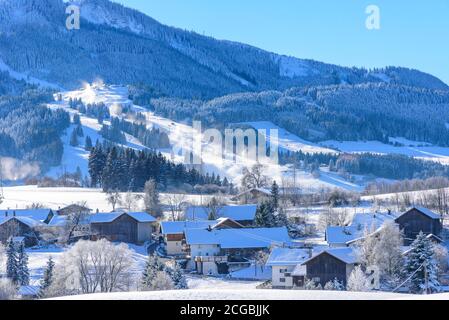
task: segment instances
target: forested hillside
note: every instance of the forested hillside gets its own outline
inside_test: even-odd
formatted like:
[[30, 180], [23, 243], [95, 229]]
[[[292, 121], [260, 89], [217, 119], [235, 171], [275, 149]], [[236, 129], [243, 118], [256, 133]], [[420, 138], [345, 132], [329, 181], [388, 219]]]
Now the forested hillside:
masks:
[[[157, 94], [173, 97], [208, 99], [238, 92], [272, 90], [284, 90], [294, 86], [370, 83], [384, 82], [447, 90], [447, 86], [437, 78], [418, 71], [400, 68], [390, 68], [369, 71], [364, 69], [349, 68], [274, 54], [243, 44], [226, 41], [220, 41], [191, 32], [165, 26], [139, 12], [106, 0], [73, 0], [64, 2], [60, 0], [2, 0], [0, 6], [0, 57], [4, 64], [13, 70], [58, 85], [67, 89], [77, 88], [83, 83], [101, 79], [110, 84], [144, 84]], [[69, 2], [81, 6], [81, 29], [69, 31], [65, 27], [65, 9]]]
[[304, 139], [315, 141], [334, 140], [376, 140], [387, 142], [389, 137], [403, 137], [416, 141], [424, 141], [444, 146], [449, 146], [449, 132], [447, 128], [449, 121], [449, 92], [388, 84], [361, 84], [357, 85], [323, 86], [304, 88], [294, 88], [284, 91], [269, 91], [258, 93], [245, 93], [229, 95], [208, 101], [172, 99], [162, 98], [152, 100], [149, 107], [161, 115], [183, 121], [200, 120], [209, 125], [222, 126], [232, 123], [269, 120]]

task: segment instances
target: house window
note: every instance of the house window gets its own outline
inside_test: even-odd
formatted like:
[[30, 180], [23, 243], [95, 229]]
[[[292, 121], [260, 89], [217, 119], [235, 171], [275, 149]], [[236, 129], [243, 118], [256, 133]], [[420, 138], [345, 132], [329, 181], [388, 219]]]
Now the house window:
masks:
[[284, 273], [288, 271], [287, 269], [281, 269], [280, 268], [279, 273]]
[[280, 282], [282, 283], [285, 283], [286, 281], [286, 279], [284, 278], [280, 278]]

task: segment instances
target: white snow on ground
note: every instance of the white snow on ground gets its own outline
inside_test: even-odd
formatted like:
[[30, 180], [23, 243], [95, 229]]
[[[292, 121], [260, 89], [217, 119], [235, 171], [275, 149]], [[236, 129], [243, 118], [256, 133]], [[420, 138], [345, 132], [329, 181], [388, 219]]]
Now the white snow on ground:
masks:
[[323, 146], [336, 149], [346, 153], [352, 153], [356, 154], [365, 153], [382, 154], [380, 155], [393, 154], [398, 154], [413, 157], [424, 160], [437, 162], [448, 165], [449, 163], [449, 148], [434, 146], [424, 143], [413, 142], [405, 139], [396, 138], [391, 141], [396, 141], [405, 145], [403, 146], [396, 146], [387, 144], [377, 141], [369, 141], [365, 142], [361, 141], [346, 141], [342, 142], [336, 141], [327, 141], [320, 143]]
[[[106, 199], [106, 194], [99, 189], [77, 188], [39, 188], [36, 186], [16, 186], [14, 187], [4, 187], [4, 200], [0, 207], [4, 209], [25, 208], [35, 203], [39, 203], [46, 207], [54, 209], [82, 201], [86, 201], [88, 207], [94, 210], [99, 209], [100, 212], [108, 212], [113, 209]], [[210, 200], [211, 196], [191, 195], [185, 195], [184, 201], [200, 205], [205, 204]], [[162, 204], [168, 204], [169, 194], [161, 193], [160, 198]], [[134, 209], [138, 211], [143, 209], [143, 199], [135, 204], [137, 208]], [[123, 200], [126, 194], [121, 194]], [[143, 195], [137, 192], [136, 195]]]
[[308, 141], [304, 140], [282, 128], [268, 121], [259, 121], [257, 122], [245, 122], [240, 124], [247, 125], [257, 130], [263, 134], [266, 138], [266, 140], [271, 142], [271, 130], [277, 130], [278, 134], [279, 143], [278, 144], [280, 150], [295, 152], [301, 151], [305, 153], [311, 153], [309, 154], [320, 153], [326, 153], [335, 154], [336, 151], [328, 148], [324, 148], [318, 145]]
[[234, 279], [247, 280], [271, 280], [272, 276], [272, 272], [270, 267], [265, 267], [264, 265], [263, 269], [260, 265], [255, 266], [253, 263], [250, 267], [232, 272], [230, 273], [230, 277]]
[[186, 275], [187, 284], [190, 290], [207, 290], [213, 288], [219, 290], [253, 290], [263, 282], [241, 281], [233, 280], [221, 278], [217, 278], [201, 276], [191, 275]]
[[[49, 258], [52, 257], [52, 258], [56, 265], [64, 252], [63, 248], [55, 246], [51, 247], [38, 249], [27, 249], [27, 253], [29, 258], [29, 264], [28, 264], [30, 275], [30, 285], [39, 285], [42, 278], [45, 267]], [[139, 246], [128, 244], [128, 245], [133, 252], [133, 265], [131, 269], [132, 274], [136, 276], [140, 276], [141, 275], [147, 260], [147, 255], [143, 246]]]
[[259, 300], [263, 301], [276, 300], [449, 300], [449, 294], [426, 295], [409, 295], [386, 293], [367, 293], [345, 292], [319, 291], [272, 290], [258, 290], [254, 289], [240, 290], [219, 289], [201, 290], [187, 290], [169, 291], [147, 292], [114, 293], [106, 294], [99, 294], [64, 297], [55, 300], [200, 300], [240, 300], [244, 301]]

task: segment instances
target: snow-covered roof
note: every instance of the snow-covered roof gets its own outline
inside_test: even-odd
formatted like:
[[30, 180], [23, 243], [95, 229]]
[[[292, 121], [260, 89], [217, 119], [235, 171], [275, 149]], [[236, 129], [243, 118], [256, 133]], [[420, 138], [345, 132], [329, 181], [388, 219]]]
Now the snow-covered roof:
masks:
[[[257, 209], [257, 205], [237, 205], [233, 206], [224, 206], [219, 208], [217, 213], [218, 217], [230, 218], [236, 221], [243, 221], [254, 220], [256, 213]], [[186, 209], [185, 215], [187, 220], [207, 220], [209, 216], [210, 208], [203, 206], [193, 206]]]
[[149, 214], [145, 212], [128, 212], [130, 213], [122, 212], [114, 212], [112, 213], [101, 213], [90, 215], [89, 218], [90, 223], [109, 223], [114, 221], [123, 215], [127, 215], [131, 217], [137, 221], [141, 223], [156, 222], [155, 218]]
[[163, 235], [170, 234], [183, 234], [186, 229], [208, 229], [217, 224], [217, 221], [213, 220], [204, 220], [202, 221], [164, 221], [160, 223], [161, 227], [161, 231]]
[[397, 218], [399, 218], [408, 213], [412, 210], [415, 209], [432, 219], [441, 219], [441, 216], [437, 214], [429, 209], [422, 207], [417, 206], [413, 207], [409, 210], [403, 214], [399, 217]]
[[40, 291], [40, 287], [38, 286], [33, 286], [30, 285], [26, 286], [20, 286], [18, 293], [21, 296], [36, 296], [38, 295]]
[[11, 220], [15, 220], [20, 222], [32, 228], [43, 225], [43, 223], [39, 221], [33, 219], [29, 217], [15, 216], [16, 217], [10, 216], [7, 217], [3, 216], [1, 217], [0, 218], [0, 225], [2, 225], [7, 222]]
[[64, 226], [67, 220], [67, 216], [56, 215], [55, 214], [49, 222], [48, 225], [52, 227], [60, 227]]
[[359, 226], [348, 226], [344, 227], [338, 226], [331, 226], [326, 229], [326, 240], [329, 245], [346, 244], [352, 241], [363, 237], [364, 233], [364, 228]]
[[382, 227], [386, 222], [390, 221], [394, 221], [397, 215], [393, 213], [390, 214], [382, 212], [377, 212], [375, 213], [355, 213], [352, 219], [351, 225], [363, 228], [367, 227], [368, 229], [374, 228], [376, 229]]
[[51, 209], [16, 209], [12, 210], [0, 210], [0, 216], [2, 217], [11, 216], [22, 217], [26, 217], [31, 218], [38, 221], [43, 222], [47, 220], [49, 216], [52, 211]]
[[186, 240], [187, 245], [218, 245], [223, 249], [265, 248], [269, 248], [273, 245], [282, 245], [289, 242], [290, 240], [287, 230], [284, 226], [280, 228], [256, 228], [252, 229], [248, 228], [240, 229], [205, 230], [199, 229], [189, 229], [185, 230]]
[[295, 268], [292, 273], [292, 276], [306, 276], [307, 272], [307, 269], [305, 265], [299, 264], [295, 267]]
[[314, 255], [310, 259], [306, 260], [303, 264], [307, 264], [308, 262], [325, 253], [327, 253], [339, 260], [347, 264], [354, 264], [359, 262], [357, 255], [356, 249], [352, 247], [346, 247], [344, 248], [333, 248], [327, 249], [318, 253]]
[[245, 227], [238, 222], [230, 218], [220, 218], [218, 219], [217, 219], [215, 224], [211, 226], [211, 229], [215, 229], [220, 227], [228, 222], [228, 223], [233, 224], [237, 227], [235, 228], [243, 228]]
[[296, 265], [301, 264], [309, 258], [310, 258], [310, 250], [306, 249], [302, 249], [280, 248], [274, 248], [272, 251], [266, 264], [268, 266], [285, 266]]

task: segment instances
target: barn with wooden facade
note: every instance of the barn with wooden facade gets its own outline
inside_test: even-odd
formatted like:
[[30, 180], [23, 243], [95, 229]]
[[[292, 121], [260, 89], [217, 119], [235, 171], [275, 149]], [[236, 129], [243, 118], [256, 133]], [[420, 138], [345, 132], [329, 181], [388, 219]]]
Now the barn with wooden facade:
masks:
[[426, 208], [418, 207], [414, 207], [409, 210], [397, 218], [395, 221], [403, 232], [405, 240], [405, 244], [408, 245], [414, 241], [419, 233], [422, 232], [427, 235], [431, 235], [440, 236], [442, 231], [442, 227], [441, 216]]
[[36, 245], [38, 242], [38, 236], [37, 232], [35, 228], [43, 224], [42, 223], [27, 217], [7, 216], [9, 217], [0, 217], [0, 243], [6, 244], [8, 240], [12, 237], [24, 237], [25, 246], [30, 247]]
[[152, 239], [152, 233], [156, 231], [157, 220], [152, 216], [144, 212], [124, 213], [100, 213], [89, 216], [90, 222], [91, 233], [94, 238], [100, 239], [103, 238], [113, 242], [122, 242], [136, 244], [141, 244]]
[[[346, 286], [349, 277], [353, 270], [358, 264], [357, 254], [353, 248], [332, 248], [317, 254], [303, 263], [306, 268], [305, 273], [307, 279], [312, 280], [316, 283], [320, 284], [324, 287], [326, 283], [335, 279], [341, 282]], [[301, 274], [299, 279], [294, 275], [293, 283], [303, 283], [303, 277]]]

